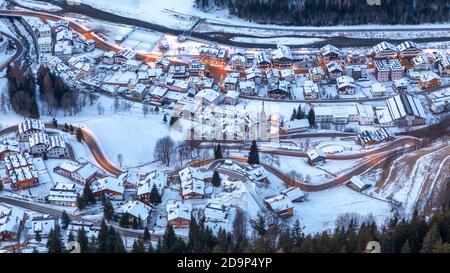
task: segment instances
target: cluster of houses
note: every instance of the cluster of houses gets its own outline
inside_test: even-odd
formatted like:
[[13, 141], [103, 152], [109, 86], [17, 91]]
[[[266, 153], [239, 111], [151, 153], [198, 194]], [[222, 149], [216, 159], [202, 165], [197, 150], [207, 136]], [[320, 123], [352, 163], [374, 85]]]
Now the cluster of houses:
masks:
[[66, 61], [75, 54], [83, 52], [89, 52], [95, 50], [95, 40], [91, 39], [87, 39], [82, 35], [73, 32], [70, 28], [70, 22], [66, 20], [61, 20], [54, 23], [52, 26], [43, 22], [37, 25], [33, 29], [37, 38], [37, 43], [40, 53], [50, 53], [62, 60]]
[[60, 159], [69, 157], [68, 149], [65, 142], [62, 137], [56, 134], [51, 135], [46, 132], [44, 123], [39, 120], [28, 119], [17, 125], [16, 140], [6, 139], [0, 141], [0, 180], [5, 184], [9, 184], [12, 190], [21, 190], [33, 187], [39, 184], [39, 174], [35, 167], [34, 159], [43, 157]]

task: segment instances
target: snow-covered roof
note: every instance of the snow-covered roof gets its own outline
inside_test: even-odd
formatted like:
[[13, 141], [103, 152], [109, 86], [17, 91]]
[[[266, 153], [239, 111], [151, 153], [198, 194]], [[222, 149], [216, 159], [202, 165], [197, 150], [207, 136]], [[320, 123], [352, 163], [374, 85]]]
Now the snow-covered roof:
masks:
[[417, 98], [407, 94], [400, 94], [388, 99], [387, 101], [387, 105], [393, 119], [395, 120], [400, 119], [407, 116], [414, 116], [425, 119], [427, 117], [424, 110], [423, 106]]
[[293, 56], [291, 50], [288, 46], [282, 45], [277, 45], [277, 49], [273, 51], [272, 52], [273, 59], [282, 59], [284, 58], [289, 59], [293, 59]]
[[143, 220], [147, 220], [150, 215], [151, 211], [151, 207], [146, 205], [143, 203], [139, 201], [127, 201], [121, 206], [116, 210], [116, 213], [122, 214], [127, 213], [136, 218], [140, 218]]
[[439, 76], [435, 73], [431, 71], [427, 71], [429, 72], [422, 73], [420, 77], [420, 81], [424, 83], [426, 83], [435, 80], [441, 80], [441, 77]]
[[212, 89], [203, 89], [195, 95], [195, 98], [200, 98], [204, 99], [209, 102], [213, 102], [222, 95], [218, 92]]
[[140, 195], [148, 193], [150, 193], [154, 185], [155, 186], [161, 195], [162, 191], [166, 185], [168, 177], [166, 173], [163, 172], [158, 170], [156, 170], [146, 175], [144, 179], [139, 181], [138, 184], [137, 194]]
[[373, 51], [377, 54], [387, 50], [389, 50], [397, 52], [398, 50], [396, 46], [390, 43], [384, 41], [378, 44], [373, 47]]
[[220, 204], [216, 202], [211, 202], [205, 207], [204, 214], [205, 220], [211, 222], [219, 222], [217, 221], [224, 222], [228, 222], [227, 217], [229, 213], [230, 207], [225, 205], [226, 204]]
[[337, 85], [338, 89], [349, 87], [353, 88], [357, 87], [355, 85], [355, 82], [353, 78], [349, 76], [345, 75], [344, 76], [337, 78]]
[[336, 47], [332, 45], [328, 44], [321, 48], [321, 51], [322, 55], [326, 56], [330, 54], [332, 54], [341, 55], [341, 54], [340, 50]]
[[291, 130], [309, 128], [310, 126], [310, 124], [308, 119], [300, 119], [298, 120], [294, 120], [285, 122], [285, 127], [287, 130]]
[[292, 202], [286, 195], [282, 194], [283, 195], [276, 196], [271, 198], [265, 199], [265, 201], [271, 208], [274, 212], [280, 212], [293, 208], [293, 204]]
[[123, 194], [124, 190], [123, 180], [119, 178], [109, 176], [107, 177], [98, 179], [94, 182], [91, 185], [92, 191], [93, 193], [100, 192], [106, 190], [121, 194]]
[[16, 234], [19, 232], [20, 226], [25, 217], [25, 211], [19, 208], [11, 206], [4, 204], [0, 204], [0, 233], [6, 232]]
[[320, 157], [325, 158], [326, 156], [323, 150], [319, 148], [315, 148], [307, 151], [307, 155], [310, 160], [314, 160], [319, 158]]
[[300, 199], [304, 197], [304, 192], [299, 189], [300, 188], [295, 187], [291, 187], [285, 190], [281, 191], [281, 193], [288, 197], [291, 201], [294, 201]]
[[30, 130], [41, 130], [41, 131], [45, 130], [45, 126], [44, 122], [39, 120], [33, 119], [28, 119], [18, 125], [18, 130], [20, 135], [21, 134]]
[[192, 205], [188, 203], [182, 203], [179, 201], [169, 200], [166, 205], [167, 219], [169, 221], [180, 218], [182, 219], [191, 220]]
[[334, 72], [336, 71], [341, 72], [343, 71], [342, 67], [339, 63], [335, 62], [330, 62], [326, 64], [327, 71], [330, 73]]
[[372, 93], [386, 93], [387, 90], [386, 89], [385, 85], [384, 85], [380, 83], [375, 83], [371, 85]]
[[74, 172], [81, 176], [82, 178], [86, 179], [92, 176], [96, 173], [97, 173], [99, 169], [97, 167], [90, 163], [87, 163], [83, 165], [82, 164], [81, 168], [76, 169]]

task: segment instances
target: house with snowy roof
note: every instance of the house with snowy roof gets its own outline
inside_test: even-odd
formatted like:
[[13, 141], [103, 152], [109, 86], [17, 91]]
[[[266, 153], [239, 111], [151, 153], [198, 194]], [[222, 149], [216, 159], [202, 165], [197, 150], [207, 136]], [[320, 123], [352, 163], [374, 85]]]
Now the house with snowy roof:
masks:
[[412, 58], [418, 56], [421, 52], [422, 50], [420, 46], [414, 42], [412, 41], [406, 41], [397, 46], [397, 51], [398, 51], [401, 58]]
[[282, 68], [287, 68], [292, 67], [294, 59], [291, 50], [288, 46], [282, 45], [277, 45], [277, 49], [273, 51], [272, 52], [272, 61], [274, 66]]
[[11, 155], [20, 153], [20, 149], [18, 141], [5, 139], [4, 140], [0, 140], [0, 160], [4, 160], [5, 157]]
[[55, 229], [56, 225], [58, 225], [58, 219], [55, 218], [48, 215], [38, 215], [40, 216], [36, 216], [31, 219], [31, 227], [28, 231], [28, 235], [27, 233], [28, 238], [36, 238], [36, 237], [38, 233], [41, 238], [48, 238], [49, 235], [52, 229]]
[[343, 75], [343, 71], [342, 66], [338, 63], [334, 61], [333, 61], [326, 64], [326, 69], [329, 80], [334, 81]]
[[300, 189], [296, 187], [291, 187], [287, 189], [280, 192], [282, 194], [289, 198], [290, 201], [291, 199], [291, 202], [303, 202], [305, 198], [305, 196], [304, 192]]
[[97, 176], [100, 173], [98, 168], [92, 164], [87, 162], [77, 162], [69, 160], [64, 161], [58, 166], [53, 169], [54, 172], [65, 177], [70, 179], [75, 182], [81, 184], [88, 184], [92, 182]]
[[17, 240], [19, 235], [23, 229], [26, 218], [26, 214], [25, 211], [19, 208], [15, 207], [2, 203], [0, 203], [0, 241]]
[[30, 136], [35, 133], [45, 131], [45, 126], [44, 122], [39, 120], [33, 119], [26, 119], [26, 120], [18, 125], [18, 128], [17, 135], [20, 141], [27, 141]]
[[282, 194], [274, 197], [265, 199], [264, 201], [268, 209], [269, 209], [275, 213], [280, 217], [283, 219], [287, 219], [293, 215], [294, 211], [293, 203], [292, 202], [286, 195]]
[[356, 191], [361, 192], [371, 187], [371, 185], [367, 180], [363, 180], [361, 177], [355, 176], [354, 176], [347, 182], [347, 186]]
[[217, 104], [221, 103], [223, 99], [223, 95], [219, 92], [212, 89], [204, 89], [200, 91], [194, 96], [194, 99], [202, 105], [206, 106], [207, 105], [213, 104]]
[[157, 189], [159, 194], [162, 195], [167, 184], [168, 179], [168, 175], [162, 171], [156, 170], [146, 175], [143, 179], [138, 182], [137, 187], [137, 195], [139, 200], [145, 203], [149, 203], [150, 202], [150, 198], [151, 192], [154, 186]]
[[187, 167], [180, 171], [179, 175], [181, 182], [181, 193], [183, 200], [192, 199], [204, 198], [205, 194], [205, 187], [206, 187], [204, 179], [204, 174], [201, 173], [200, 169], [191, 167]]
[[307, 161], [310, 165], [314, 165], [325, 162], [326, 160], [326, 156], [323, 150], [319, 148], [314, 148], [307, 151]]
[[151, 212], [151, 207], [139, 201], [134, 200], [136, 201], [128, 201], [123, 204], [116, 209], [115, 213], [118, 218], [122, 218], [124, 214], [128, 214], [130, 218], [129, 221], [132, 222], [134, 218], [138, 221], [140, 220], [143, 225], [145, 226], [149, 224]]
[[189, 227], [190, 221], [191, 221], [192, 205], [187, 203], [185, 203], [178, 201], [173, 200], [169, 200], [166, 205], [167, 219], [168, 224], [172, 225], [174, 229], [175, 228], [185, 228]]
[[65, 183], [59, 182], [61, 183], [56, 183], [56, 184], [49, 192], [46, 199], [48, 203], [53, 205], [62, 206], [75, 207], [76, 205], [79, 194], [75, 184], [73, 183]]
[[97, 180], [91, 183], [91, 187], [93, 195], [97, 198], [101, 198], [104, 196], [109, 199], [114, 200], [123, 200], [124, 188], [123, 179], [119, 177], [106, 176], [106, 177], [97, 179]]
[[337, 93], [341, 95], [354, 95], [355, 93], [356, 87], [354, 79], [352, 77], [345, 75], [336, 79]]
[[419, 83], [418, 83], [421, 88], [424, 89], [440, 86], [441, 84], [441, 77], [435, 73], [431, 71], [426, 71], [428, 72], [425, 72], [420, 75]]
[[398, 53], [398, 48], [394, 45], [390, 43], [386, 42], [381, 42], [373, 47], [372, 50], [372, 54], [375, 59], [393, 59], [397, 57]]
[[320, 51], [321, 51], [322, 58], [327, 61], [332, 60], [337, 60], [341, 58], [342, 56], [342, 52], [336, 47], [332, 45], [328, 44], [323, 47], [322, 47]]
[[35, 186], [39, 183], [39, 176], [33, 164], [32, 157], [28, 154], [13, 154], [5, 157], [4, 162], [7, 177], [1, 178], [4, 183], [10, 183], [13, 190], [20, 190], [29, 188]]

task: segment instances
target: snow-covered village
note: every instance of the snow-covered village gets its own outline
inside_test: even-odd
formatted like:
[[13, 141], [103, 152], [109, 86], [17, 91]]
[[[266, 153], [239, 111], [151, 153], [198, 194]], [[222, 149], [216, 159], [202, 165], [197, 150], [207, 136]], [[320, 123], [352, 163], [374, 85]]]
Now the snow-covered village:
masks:
[[[430, 225], [418, 243], [410, 239], [382, 245], [383, 252], [449, 252], [450, 236], [441, 230], [439, 240], [431, 234], [436, 223], [448, 223], [450, 203], [450, 48], [450, 23], [402, 25], [397, 27], [364, 25], [340, 26], [281, 26], [248, 21], [220, 8], [208, 8], [200, 1], [108, 0], [64, 1], [4, 0], [0, 3], [0, 253], [30, 253], [69, 252], [75, 241], [79, 252], [234, 252], [363, 252], [368, 241], [386, 241], [383, 230], [388, 226], [394, 230], [400, 221]], [[346, 245], [319, 249], [314, 242], [339, 236], [342, 231]], [[365, 237], [352, 246], [350, 233], [367, 230], [371, 237]]]

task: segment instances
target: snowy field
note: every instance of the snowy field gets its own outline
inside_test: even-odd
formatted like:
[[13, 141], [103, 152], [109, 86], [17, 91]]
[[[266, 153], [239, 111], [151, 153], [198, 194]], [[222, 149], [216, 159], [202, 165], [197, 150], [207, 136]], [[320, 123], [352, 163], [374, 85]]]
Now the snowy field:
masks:
[[118, 165], [117, 157], [121, 153], [123, 157], [124, 167], [132, 167], [138, 165], [147, 164], [154, 161], [153, 153], [154, 147], [158, 139], [163, 137], [169, 135], [176, 141], [182, 140], [180, 133], [169, 129], [168, 125], [163, 123], [163, 116], [159, 115], [154, 118], [134, 118], [119, 115], [93, 119], [82, 124], [92, 131], [100, 144], [101, 148], [106, 154], [108, 158]]

